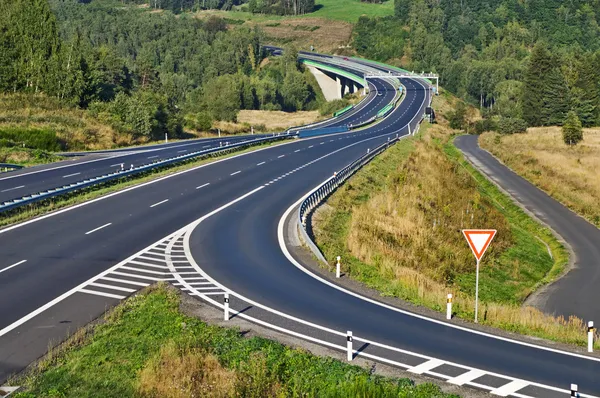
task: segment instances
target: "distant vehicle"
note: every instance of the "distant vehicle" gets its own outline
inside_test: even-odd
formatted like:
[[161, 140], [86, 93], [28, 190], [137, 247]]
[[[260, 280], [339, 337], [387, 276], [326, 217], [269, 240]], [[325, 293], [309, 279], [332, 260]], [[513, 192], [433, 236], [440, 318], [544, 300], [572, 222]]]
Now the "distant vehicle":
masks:
[[349, 59], [347, 57], [343, 57], [343, 60], [348, 61]]

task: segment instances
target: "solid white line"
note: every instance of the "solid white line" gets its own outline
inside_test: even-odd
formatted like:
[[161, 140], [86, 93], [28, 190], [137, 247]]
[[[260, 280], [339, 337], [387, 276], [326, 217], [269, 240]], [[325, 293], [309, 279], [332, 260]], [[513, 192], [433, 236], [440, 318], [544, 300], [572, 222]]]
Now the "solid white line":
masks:
[[110, 273], [117, 275], [124, 276], [128, 277], [141, 279], [155, 281], [159, 281], [163, 280], [162, 278], [158, 278], [146, 276], [143, 276], [135, 274], [131, 274], [118, 271], [113, 271]]
[[255, 165], [258, 166], [262, 165], [266, 163], [264, 160], [263, 162], [261, 162]]
[[422, 374], [432, 370], [444, 364], [444, 362], [438, 359], [431, 359], [421, 364], [408, 369], [409, 372], [417, 374]]
[[78, 173], [69, 174], [62, 177], [62, 178], [66, 178], [74, 176], [79, 175], [82, 173], [80, 172], [76, 172]]
[[521, 380], [514, 380], [502, 386], [491, 391], [491, 394], [502, 396], [507, 396], [520, 390], [530, 384], [525, 381]]
[[230, 176], [231, 176], [241, 173], [241, 170], [235, 172], [230, 174]]
[[119, 269], [123, 269], [132, 271], [139, 272], [156, 275], [163, 275], [167, 272], [161, 272], [155, 271], [132, 267], [127, 266], [123, 266]]
[[10, 269], [26, 262], [28, 260], [22, 260], [18, 262], [5, 268], [1, 270], [0, 269], [0, 273], [4, 272]]
[[149, 284], [147, 283], [132, 281], [122, 279], [107, 277], [106, 276], [99, 279], [101, 280], [105, 280], [115, 282], [119, 282], [125, 284], [144, 287], [149, 286]]
[[107, 293], [101, 292], [85, 289], [80, 289], [79, 292], [84, 293], [101, 296], [118, 299], [121, 300], [125, 298], [127, 296], [123, 296]]
[[[43, 312], [77, 292], [86, 286], [90, 283], [102, 278], [111, 273], [117, 273], [115, 270], [119, 267], [141, 254], [145, 251], [154, 247], [160, 242], [154, 244], [141, 250], [119, 263], [73, 288], [33, 311], [16, 321], [0, 330], [0, 337], [1, 337]], [[118, 273], [124, 276], [130, 276], [130, 275], [122, 273]], [[171, 235], [164, 239], [167, 239], [173, 235]]]
[[112, 223], [108, 223], [99, 227], [89, 231], [84, 234], [87, 235], [91, 234], [108, 226], [112, 225]]
[[21, 185], [21, 186], [11, 188], [0, 191], [1, 192], [8, 192], [14, 190], [20, 189], [25, 187], [25, 185]]
[[99, 283], [93, 282], [95, 283], [90, 283], [90, 286], [94, 286], [99, 287], [116, 290], [127, 292], [131, 293], [136, 291], [136, 289], [133, 289], [116, 286]]
[[[132, 260], [127, 264], [134, 264], [148, 267], [162, 269], [168, 269], [168, 267], [163, 265], [160, 265], [150, 264], [139, 261]], [[136, 257], [138, 258], [142, 258], [141, 255], [140, 257]]]
[[210, 185], [210, 183], [206, 183], [202, 185], [197, 187], [196, 188], [196, 189], [200, 189], [209, 185]]
[[486, 373], [480, 370], [473, 369], [466, 372], [460, 375], [446, 381], [449, 383], [461, 386], [474, 380], [484, 375]]
[[[136, 258], [139, 259], [150, 260], [159, 262], [164, 263], [166, 262], [164, 258], [164, 254], [160, 254], [161, 258], [156, 258], [152, 257], [140, 256]], [[147, 255], [148, 254], [153, 255], [153, 253], [143, 253]], [[159, 266], [162, 267], [166, 268], [166, 266]], [[132, 263], [135, 263], [133, 260]], [[146, 265], [145, 263], [142, 265]], [[152, 265], [155, 266], [157, 265]]]
[[167, 200], [164, 200], [160, 202], [154, 204], [149, 207], [152, 208], [161, 204], [165, 203], [169, 201], [169, 199], [165, 199]]
[[281, 155], [276, 158], [281, 158], [285, 156], [286, 155]]

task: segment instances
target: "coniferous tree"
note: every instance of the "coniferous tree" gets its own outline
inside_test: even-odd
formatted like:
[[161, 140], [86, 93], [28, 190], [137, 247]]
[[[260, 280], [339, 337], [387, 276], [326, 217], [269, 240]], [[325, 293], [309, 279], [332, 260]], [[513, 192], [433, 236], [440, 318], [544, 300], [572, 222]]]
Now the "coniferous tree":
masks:
[[522, 115], [524, 120], [531, 126], [539, 126], [543, 125], [544, 120], [542, 116], [542, 111], [544, 104], [544, 94], [545, 82], [544, 80], [553, 67], [552, 62], [552, 58], [545, 44], [538, 41], [534, 48], [526, 70], [523, 83], [522, 106]]
[[583, 134], [581, 122], [574, 111], [569, 111], [562, 127], [563, 139], [566, 145], [575, 145], [583, 140]]
[[540, 113], [541, 117], [541, 125], [562, 125], [569, 110], [569, 91], [565, 81], [564, 77], [559, 68], [554, 66], [543, 79], [542, 104]]

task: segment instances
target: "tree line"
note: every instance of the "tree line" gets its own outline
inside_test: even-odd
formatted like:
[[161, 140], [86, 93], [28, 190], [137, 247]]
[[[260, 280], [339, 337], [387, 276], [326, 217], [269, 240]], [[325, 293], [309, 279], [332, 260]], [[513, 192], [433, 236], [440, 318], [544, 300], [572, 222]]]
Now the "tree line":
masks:
[[288, 51], [284, 57], [268, 62], [260, 44], [262, 35], [259, 30], [243, 28], [227, 29], [225, 21], [216, 17], [200, 20], [186, 14], [176, 15], [168, 11], [157, 13], [141, 8], [122, 5], [120, 1], [91, 1], [84, 3], [72, 0], [0, 0], [1, 9], [7, 11], [0, 14], [0, 92], [43, 93], [75, 106], [86, 109], [103, 121], [122, 131], [152, 138], [181, 135], [184, 126], [209, 128], [213, 120], [235, 120], [239, 109], [259, 109], [292, 111], [317, 108], [319, 103], [318, 90], [313, 79], [298, 63], [293, 50]]
[[[395, 0], [395, 16], [378, 19], [361, 18], [354, 31], [354, 46], [360, 53], [383, 61], [392, 60], [414, 70], [438, 72], [445, 88], [480, 107], [486, 115], [508, 130], [514, 125], [520, 129], [523, 123], [530, 126], [562, 125], [571, 109], [584, 126], [600, 125], [600, 29], [597, 22], [600, 18], [600, 0], [576, 0], [565, 2], [558, 0], [532, 0], [525, 2], [510, 0]], [[399, 38], [394, 42], [388, 41], [390, 31]]]
[[146, 4], [155, 9], [169, 10], [175, 13], [181, 13], [185, 11], [197, 11], [211, 9], [215, 9], [228, 11], [234, 7], [239, 5], [242, 10], [254, 13], [281, 15], [300, 15], [312, 12], [314, 8], [315, 4], [314, 0], [121, 0], [125, 4]]

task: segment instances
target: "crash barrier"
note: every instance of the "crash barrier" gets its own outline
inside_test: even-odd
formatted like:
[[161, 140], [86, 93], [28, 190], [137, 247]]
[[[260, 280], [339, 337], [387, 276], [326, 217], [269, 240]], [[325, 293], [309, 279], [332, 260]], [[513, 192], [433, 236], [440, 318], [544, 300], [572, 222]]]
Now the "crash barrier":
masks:
[[372, 150], [368, 150], [365, 154], [339, 171], [317, 188], [299, 205], [297, 223], [300, 236], [316, 257], [322, 262], [326, 264], [328, 263], [316, 245], [308, 235], [306, 228], [306, 224], [309, 214], [343, 183], [363, 166], [369, 162], [376, 156], [400, 139], [398, 134], [393, 138], [388, 138], [388, 141]]
[[147, 164], [94, 177], [59, 187], [50, 189], [9, 201], [0, 203], [0, 212], [9, 210], [69, 193], [116, 180], [159, 169], [163, 167], [185, 162], [194, 159], [208, 157], [213, 157], [244, 148], [269, 142], [273, 142], [293, 138], [297, 136], [294, 134], [284, 133], [269, 137], [243, 141], [217, 148], [213, 148], [173, 157]]
[[333, 117], [336, 117], [343, 114], [347, 112], [353, 108], [353, 105], [349, 105], [333, 113]]

